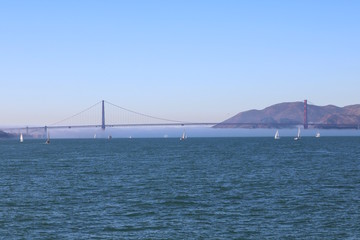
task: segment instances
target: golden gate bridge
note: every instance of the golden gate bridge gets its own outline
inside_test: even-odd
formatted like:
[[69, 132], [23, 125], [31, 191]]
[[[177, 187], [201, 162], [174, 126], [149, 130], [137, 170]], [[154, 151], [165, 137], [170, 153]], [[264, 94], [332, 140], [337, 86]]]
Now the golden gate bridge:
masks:
[[181, 126], [198, 126], [233, 127], [238, 128], [245, 127], [256, 128], [258, 127], [277, 128], [302, 125], [306, 130], [310, 125], [314, 128], [339, 128], [358, 129], [360, 125], [351, 124], [343, 125], [333, 124], [313, 123], [308, 121], [308, 105], [307, 100], [304, 100], [303, 121], [300, 120], [291, 124], [287, 123], [270, 123], [258, 122], [260, 123], [250, 122], [235, 123], [227, 122], [192, 122], [170, 119], [151, 115], [131, 110], [104, 100], [102, 100], [87, 108], [77, 113], [59, 121], [43, 126], [31, 126], [7, 128], [0, 129], [3, 131], [18, 132], [25, 132], [27, 133], [37, 131], [48, 131], [48, 129], [61, 129], [84, 128], [101, 128], [102, 130], [113, 127], [132, 127]]

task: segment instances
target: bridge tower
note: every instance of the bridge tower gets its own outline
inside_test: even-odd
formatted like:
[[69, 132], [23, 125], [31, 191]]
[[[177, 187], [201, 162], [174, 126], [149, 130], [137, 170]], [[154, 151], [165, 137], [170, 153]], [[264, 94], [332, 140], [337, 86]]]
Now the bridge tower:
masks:
[[104, 100], [102, 100], [102, 125], [101, 126], [102, 130], [105, 130], [105, 113]]
[[307, 104], [307, 100], [304, 100], [304, 129], [308, 129], [308, 119]]

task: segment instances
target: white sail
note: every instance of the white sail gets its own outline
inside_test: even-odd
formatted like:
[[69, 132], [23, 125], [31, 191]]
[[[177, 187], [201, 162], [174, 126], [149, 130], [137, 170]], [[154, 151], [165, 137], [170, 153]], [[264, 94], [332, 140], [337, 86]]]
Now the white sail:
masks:
[[50, 144], [50, 135], [48, 130], [47, 133], [47, 139], [45, 143], [48, 144]]
[[317, 138], [321, 137], [320, 136], [320, 135], [319, 131], [318, 131], [315, 136]]
[[181, 140], [185, 140], [187, 137], [185, 131], [184, 131], [180, 139]]
[[299, 140], [300, 138], [300, 127], [298, 127], [298, 130], [297, 137], [294, 138], [294, 140]]
[[20, 141], [22, 144], [23, 140], [23, 136], [21, 132], [20, 137]]
[[278, 129], [275, 134], [274, 139], [280, 139], [279, 133]]

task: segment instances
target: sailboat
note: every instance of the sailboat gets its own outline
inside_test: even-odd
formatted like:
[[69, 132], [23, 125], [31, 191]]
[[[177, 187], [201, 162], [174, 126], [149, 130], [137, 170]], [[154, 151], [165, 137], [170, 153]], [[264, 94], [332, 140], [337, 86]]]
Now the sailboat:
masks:
[[274, 139], [277, 139], [275, 140], [280, 139], [279, 133], [278, 129], [275, 134]]
[[298, 131], [297, 136], [293, 139], [296, 140], [300, 140], [301, 136], [300, 138], [300, 127], [298, 127]]
[[23, 136], [21, 132], [20, 137], [20, 143], [24, 142], [23, 141]]
[[180, 138], [180, 140], [185, 140], [187, 137], [185, 132], [185, 130]]
[[321, 137], [320, 136], [320, 135], [319, 131], [318, 131], [315, 136], [317, 138]]
[[96, 139], [97, 135], [96, 137], [96, 133], [95, 133], [93, 138]]
[[47, 138], [45, 144], [50, 144], [50, 135], [48, 130], [47, 134]]

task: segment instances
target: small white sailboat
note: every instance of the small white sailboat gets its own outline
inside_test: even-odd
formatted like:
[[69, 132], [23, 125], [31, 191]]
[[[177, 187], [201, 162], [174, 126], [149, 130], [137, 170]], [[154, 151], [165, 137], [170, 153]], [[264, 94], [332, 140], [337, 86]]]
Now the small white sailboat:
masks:
[[96, 137], [96, 133], [95, 133], [93, 138], [96, 139], [97, 135]]
[[50, 144], [50, 135], [48, 130], [47, 134], [47, 138], [45, 144]]
[[185, 132], [185, 130], [180, 138], [180, 140], [185, 140], [187, 137]]
[[275, 140], [280, 139], [279, 133], [278, 129], [275, 134], [274, 139], [277, 139]]
[[296, 142], [296, 140], [300, 140], [301, 136], [300, 138], [300, 127], [298, 127], [298, 131], [297, 135], [294, 139]]
[[318, 131], [315, 136], [317, 138], [321, 137], [320, 136], [320, 135], [319, 131]]
[[20, 133], [20, 143], [23, 143], [23, 139], [24, 141], [22, 133]]

